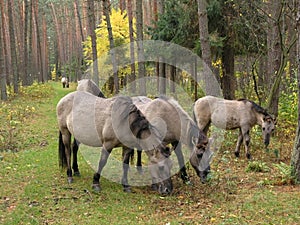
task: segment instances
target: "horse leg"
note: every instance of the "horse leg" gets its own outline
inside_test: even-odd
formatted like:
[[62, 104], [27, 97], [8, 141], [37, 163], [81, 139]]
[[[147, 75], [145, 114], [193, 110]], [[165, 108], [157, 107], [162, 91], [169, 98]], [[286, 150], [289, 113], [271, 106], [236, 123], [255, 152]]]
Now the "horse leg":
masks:
[[67, 175], [68, 183], [72, 183], [73, 181], [71, 165], [71, 146], [70, 148], [71, 142], [71, 134], [68, 132], [63, 135], [62, 136], [62, 140], [65, 147], [65, 153], [67, 165]]
[[180, 169], [180, 174], [181, 178], [185, 184], [191, 184], [190, 179], [186, 171], [186, 167], [185, 166], [183, 154], [182, 155], [181, 143], [177, 141], [171, 143], [174, 148], [175, 153], [177, 157], [178, 162]]
[[123, 170], [122, 183], [124, 192], [131, 192], [131, 188], [129, 184], [128, 183], [128, 174], [129, 166], [130, 156], [131, 156], [134, 149], [127, 148], [123, 147]]
[[137, 149], [137, 162], [136, 167], [138, 172], [142, 174], [143, 173], [142, 164], [142, 149]]
[[235, 152], [235, 156], [238, 157], [239, 157], [240, 153], [240, 147], [242, 143], [243, 139], [243, 135], [241, 129], [239, 130], [239, 134], [236, 147]]
[[202, 130], [206, 136], [207, 134], [208, 133], [211, 122], [211, 120], [209, 120], [206, 124], [202, 126], [202, 125], [199, 126], [200, 130]]
[[99, 192], [101, 190], [100, 187], [100, 179], [101, 173], [103, 169], [107, 162], [107, 160], [111, 152], [111, 148], [110, 150], [106, 150], [103, 146], [102, 148], [101, 155], [98, 166], [98, 169], [97, 173], [94, 174], [92, 188], [95, 190], [93, 191]]
[[80, 176], [80, 174], [77, 161], [77, 156], [79, 145], [79, 144], [75, 138], [74, 139], [72, 148], [73, 150], [73, 164], [72, 166], [74, 173], [75, 176]]
[[243, 139], [246, 152], [246, 156], [250, 161], [251, 157], [250, 150], [249, 144], [250, 146], [250, 136], [249, 132], [250, 134], [249, 128], [244, 129], [242, 128]]

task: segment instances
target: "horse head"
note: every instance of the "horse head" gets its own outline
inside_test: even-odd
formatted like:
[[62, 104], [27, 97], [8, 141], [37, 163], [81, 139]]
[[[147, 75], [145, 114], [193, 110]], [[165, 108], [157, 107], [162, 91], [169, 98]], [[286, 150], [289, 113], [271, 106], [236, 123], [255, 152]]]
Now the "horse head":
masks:
[[205, 183], [206, 181], [207, 176], [210, 172], [210, 162], [212, 158], [213, 153], [210, 149], [209, 147], [209, 143], [213, 140], [209, 140], [205, 134], [201, 131], [199, 131], [199, 134], [196, 141], [194, 139], [194, 149], [192, 154], [190, 158], [190, 162], [194, 169], [196, 170], [197, 174], [200, 178], [202, 183]]
[[262, 133], [264, 141], [265, 146], [268, 147], [268, 146], [270, 142], [270, 137], [275, 128], [276, 123], [276, 119], [269, 115], [265, 115], [263, 118], [262, 125]]
[[149, 170], [152, 177], [152, 178], [153, 187], [162, 195], [168, 195], [172, 193], [173, 189], [173, 187], [171, 177], [172, 160], [169, 157], [171, 153], [171, 149], [161, 144], [157, 147], [152, 151], [146, 151], [146, 154], [148, 154], [150, 161], [149, 166]]

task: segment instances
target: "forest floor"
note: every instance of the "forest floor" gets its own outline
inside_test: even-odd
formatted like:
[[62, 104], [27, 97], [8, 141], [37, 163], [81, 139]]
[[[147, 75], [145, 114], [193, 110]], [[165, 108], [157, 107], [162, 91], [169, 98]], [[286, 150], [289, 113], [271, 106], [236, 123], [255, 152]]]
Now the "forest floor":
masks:
[[[235, 158], [233, 153], [237, 135], [235, 131], [227, 132], [219, 149], [213, 157], [211, 178], [208, 183], [202, 184], [192, 168], [188, 165], [188, 172], [191, 178], [192, 186], [183, 184], [178, 175], [173, 176], [174, 191], [171, 196], [161, 197], [148, 186], [140, 187], [133, 187], [134, 193], [124, 193], [121, 185], [106, 179], [101, 179], [102, 191], [95, 194], [91, 189], [93, 170], [79, 153], [79, 167], [81, 171], [81, 177], [75, 177], [73, 184], [69, 185], [66, 181], [66, 172], [59, 169], [58, 165], [57, 144], [58, 134], [55, 109], [57, 103], [62, 96], [75, 89], [75, 83], [68, 89], [63, 89], [60, 83], [49, 82], [50, 92], [48, 96], [38, 96], [28, 99], [12, 99], [9, 105], [20, 104], [28, 105], [32, 112], [22, 122], [11, 128], [11, 144], [15, 141], [21, 146], [19, 151], [0, 149], [0, 224], [170, 224], [300, 224], [300, 186], [292, 183], [288, 168], [294, 139], [294, 127], [283, 127], [279, 120], [277, 129], [267, 151], [265, 150], [258, 129], [253, 130], [251, 143], [252, 161], [248, 161], [243, 153], [239, 159]], [[6, 117], [0, 116], [1, 124]]]

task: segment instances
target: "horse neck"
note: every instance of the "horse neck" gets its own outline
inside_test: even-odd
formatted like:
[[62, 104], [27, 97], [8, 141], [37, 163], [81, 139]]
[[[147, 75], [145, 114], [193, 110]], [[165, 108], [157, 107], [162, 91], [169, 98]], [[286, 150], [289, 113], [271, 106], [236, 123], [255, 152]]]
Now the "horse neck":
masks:
[[263, 114], [258, 112], [254, 110], [255, 115], [256, 119], [256, 124], [259, 124], [257, 125], [262, 126], [262, 124], [264, 116]]
[[183, 115], [185, 116], [181, 117], [181, 135], [180, 140], [185, 144], [192, 150], [193, 149], [193, 145], [192, 140], [193, 137], [198, 135], [198, 130], [193, 121], [194, 120], [190, 120], [192, 119], [186, 116], [188, 115]]

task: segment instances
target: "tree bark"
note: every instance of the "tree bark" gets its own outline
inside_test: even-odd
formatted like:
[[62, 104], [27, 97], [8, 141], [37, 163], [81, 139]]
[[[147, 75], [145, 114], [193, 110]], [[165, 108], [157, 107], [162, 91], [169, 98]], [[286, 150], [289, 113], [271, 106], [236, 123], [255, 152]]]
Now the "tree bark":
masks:
[[24, 41], [24, 57], [23, 55], [24, 61], [23, 76], [22, 81], [24, 86], [26, 86], [30, 84], [29, 80], [28, 79], [29, 74], [28, 73], [28, 37], [28, 26], [29, 12], [29, 8], [30, 6], [29, 1], [25, 1], [24, 22], [24, 37], [23, 35]]
[[15, 38], [14, 25], [12, 10], [13, 2], [14, 4], [13, 0], [7, 2], [8, 4], [8, 11], [9, 25], [10, 43], [10, 48], [12, 61], [12, 65], [13, 81], [14, 93], [18, 93], [18, 86], [19, 78], [17, 62], [18, 58], [17, 60], [16, 42]]
[[87, 10], [88, 14], [89, 28], [92, 45], [92, 57], [93, 61], [92, 66], [92, 79], [98, 86], [99, 84], [98, 63], [97, 60], [97, 45], [95, 29], [95, 17], [94, 6], [94, 2], [93, 0], [89, 0], [87, 1], [87, 5], [88, 9]]
[[146, 82], [144, 78], [145, 76], [145, 68], [144, 57], [143, 38], [143, 2], [144, 1], [140, 0], [136, 2], [136, 22], [137, 42], [138, 62], [138, 66], [139, 86], [139, 94], [142, 95], [146, 95]]
[[118, 70], [115, 53], [115, 47], [114, 40], [111, 23], [110, 18], [110, 5], [108, 0], [103, 0], [103, 11], [107, 25], [108, 34], [109, 38], [110, 52], [112, 63], [113, 69], [113, 73], [115, 92], [116, 94], [119, 93], [119, 83], [118, 74]]
[[6, 101], [7, 99], [6, 81], [6, 76], [4, 66], [5, 65], [4, 58], [4, 50], [3, 48], [4, 44], [3, 39], [4, 39], [2, 35], [2, 30], [3, 28], [1, 22], [0, 24], [0, 84], [1, 96], [1, 100]]
[[297, 49], [298, 69], [297, 77], [298, 91], [298, 122], [296, 131], [296, 135], [292, 156], [291, 161], [292, 171], [292, 175], [294, 175], [298, 183], [299, 181], [300, 183], [300, 5], [298, 2], [297, 13], [296, 21], [297, 27], [297, 37], [298, 35], [297, 44]]
[[282, 61], [281, 55], [282, 56], [280, 36], [280, 23], [282, 10], [282, 6], [280, 1], [270, 1], [269, 6], [270, 11], [269, 14], [273, 16], [270, 20], [269, 32], [267, 37], [268, 53], [268, 71], [266, 79], [268, 85], [268, 90], [272, 90], [268, 97], [268, 111], [276, 116], [278, 115], [279, 89], [281, 81], [282, 74], [279, 74], [280, 65]]
[[6, 81], [7, 85], [9, 85], [11, 84], [9, 76], [10, 73], [11, 75], [11, 59], [9, 49], [10, 48], [9, 41], [7, 38], [9, 36], [8, 33], [6, 16], [4, 15], [6, 15], [5, 11], [6, 11], [4, 2], [5, 1], [1, 0], [0, 1], [1, 18], [2, 34], [1, 32], [3, 39], [3, 55], [7, 56], [4, 59], [5, 66], [4, 67], [5, 71], [3, 72], [6, 76]]
[[201, 57], [205, 65], [203, 67], [204, 72], [203, 70], [204, 77], [203, 75], [204, 81], [205, 91], [206, 95], [213, 95], [215, 91], [216, 90], [211, 90], [210, 80], [208, 76], [215, 76], [216, 79], [219, 80], [217, 76], [213, 72], [214, 70], [212, 64], [211, 54], [211, 50], [209, 40], [208, 24], [207, 11], [207, 1], [205, 0], [197, 0], [198, 6], [198, 11], [199, 29], [199, 33], [201, 49]]
[[[162, 94], [166, 94], [166, 64], [163, 62], [165, 61], [163, 57], [159, 58], [158, 70], [159, 78], [158, 80], [159, 84], [159, 93]], [[157, 3], [157, 8], [158, 14], [163, 14], [165, 10], [164, 9], [165, 0], [158, 0]]]
[[[221, 80], [222, 84], [223, 94], [225, 99], [234, 99], [235, 97], [234, 93], [235, 87], [234, 67], [234, 49], [231, 45], [231, 41], [229, 39], [224, 45], [222, 55], [222, 68], [223, 76]], [[228, 38], [231, 39], [231, 37]]]
[[130, 49], [131, 69], [130, 80], [129, 78], [130, 85], [130, 89], [132, 93], [136, 93], [136, 85], [135, 78], [136, 80], [135, 57], [135, 53], [134, 40], [134, 36], [133, 19], [132, 4], [132, 0], [127, 0], [127, 8], [129, 32], [130, 44]]

